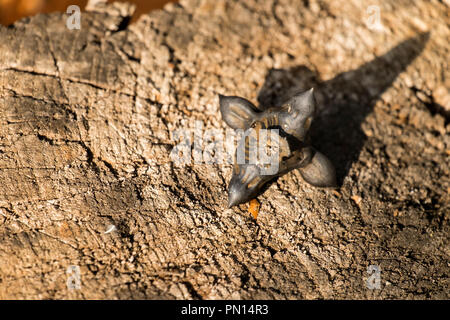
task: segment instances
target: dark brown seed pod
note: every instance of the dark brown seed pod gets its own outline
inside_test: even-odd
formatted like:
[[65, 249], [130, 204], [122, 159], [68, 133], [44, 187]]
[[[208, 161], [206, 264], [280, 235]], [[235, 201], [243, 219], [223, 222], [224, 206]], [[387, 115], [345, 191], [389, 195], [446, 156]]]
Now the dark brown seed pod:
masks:
[[[315, 115], [316, 110], [313, 89], [293, 96], [282, 108], [271, 108], [261, 113], [250, 101], [240, 97], [219, 95], [220, 109], [224, 121], [232, 128], [247, 130], [238, 145], [236, 152], [233, 173], [228, 189], [229, 207], [246, 202], [258, 196], [265, 184], [274, 178], [295, 169], [299, 169], [304, 180], [312, 185], [320, 187], [330, 187], [336, 185], [336, 180], [334, 166], [324, 155], [308, 145], [308, 132]], [[269, 162], [261, 162], [257, 150], [263, 142], [261, 137], [261, 130], [270, 130], [276, 141], [276, 157], [272, 157]], [[267, 139], [264, 143], [270, 147], [275, 144]]]

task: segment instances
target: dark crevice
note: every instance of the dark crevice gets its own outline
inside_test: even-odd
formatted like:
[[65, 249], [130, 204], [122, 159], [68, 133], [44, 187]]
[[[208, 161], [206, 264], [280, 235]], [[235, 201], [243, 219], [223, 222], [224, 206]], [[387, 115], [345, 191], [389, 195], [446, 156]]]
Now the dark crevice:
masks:
[[132, 61], [136, 62], [140, 64], [141, 61], [140, 58], [135, 57], [129, 54], [125, 51], [121, 49], [119, 50], [131, 61]]
[[125, 16], [127, 17], [123, 17], [122, 21], [120, 23], [117, 27], [117, 28], [114, 32], [114, 33], [126, 30], [126, 29], [129, 25], [131, 21], [132, 17], [133, 16]]
[[187, 282], [182, 282], [186, 287], [189, 293], [193, 299], [199, 300], [203, 300], [203, 298], [193, 286], [191, 283], [186, 281]]
[[55, 141], [49, 138], [44, 135], [40, 134], [37, 134], [37, 138], [42, 141], [44, 141], [50, 144], [50, 145], [54, 145], [55, 143]]
[[117, 170], [113, 167], [113, 165], [105, 160], [101, 159], [99, 159], [109, 170], [114, 176], [114, 177], [119, 178], [119, 174]]
[[174, 73], [176, 73], [180, 71], [179, 67], [178, 66], [181, 62], [181, 60], [177, 58], [176, 57], [174, 48], [167, 43], [168, 42], [163, 42], [162, 45], [166, 46], [169, 52], [169, 64], [170, 62], [173, 66]]
[[433, 96], [428, 94], [424, 91], [414, 86], [410, 88], [413, 92], [419, 101], [421, 101], [426, 107], [430, 112], [433, 115], [439, 114], [443, 116], [445, 120], [445, 125], [449, 124], [450, 122], [450, 111], [446, 110], [444, 106], [442, 106], [434, 101], [434, 97]]
[[16, 91], [9, 89], [5, 89], [12, 93], [13, 98], [24, 98], [32, 100], [36, 102], [42, 103], [45, 104], [52, 104], [56, 106], [60, 107], [65, 111], [67, 112], [68, 116], [70, 116], [73, 120], [77, 121], [77, 116], [76, 112], [69, 108], [70, 106], [69, 104], [55, 101], [55, 100], [50, 101], [43, 99], [37, 98], [29, 95], [25, 95], [20, 93], [14, 92]]
[[259, 243], [261, 247], [269, 251], [270, 254], [272, 258], [273, 258], [276, 253], [278, 252], [280, 252], [269, 245], [264, 244], [261, 240]]
[[99, 174], [101, 173], [101, 169], [97, 166], [96, 160], [98, 159], [100, 161], [105, 165], [114, 176], [115, 178], [119, 178], [119, 172], [114, 168], [112, 164], [105, 160], [96, 158], [95, 157], [91, 149], [86, 145], [84, 141], [79, 140], [57, 139], [53, 139], [46, 136], [42, 134], [36, 134], [37, 138], [42, 141], [44, 141], [52, 145], [56, 145], [60, 142], [65, 143], [76, 143], [83, 147], [86, 152], [87, 156], [87, 162], [93, 167], [95, 171]]
[[120, 222], [115, 225], [117, 225], [117, 229], [119, 234], [122, 239], [128, 239], [130, 242], [131, 243], [135, 242], [134, 237], [134, 236], [131, 232], [130, 228], [129, 227], [125, 221], [120, 221]]
[[[62, 78], [56, 75], [49, 74], [26, 70], [19, 69], [10, 67], [11, 68], [0, 69], [0, 71], [12, 71], [25, 73], [33, 75], [57, 78], [57, 79], [67, 81], [71, 83], [82, 84], [90, 86], [96, 89], [108, 91], [122, 95], [128, 96], [134, 98], [139, 98], [147, 102], [157, 106], [162, 107], [163, 104], [148, 98], [120, 91], [116, 89], [104, 86], [87, 81], [89, 80], [80, 79]], [[16, 93], [12, 90], [8, 89], [13, 92], [18, 96], [22, 97], [26, 97], [34, 100], [41, 101], [47, 103], [54, 103], [56, 102], [49, 101], [20, 94]], [[58, 105], [66, 105], [68, 104], [58, 102]], [[74, 114], [75, 118], [76, 116], [75, 112]]]

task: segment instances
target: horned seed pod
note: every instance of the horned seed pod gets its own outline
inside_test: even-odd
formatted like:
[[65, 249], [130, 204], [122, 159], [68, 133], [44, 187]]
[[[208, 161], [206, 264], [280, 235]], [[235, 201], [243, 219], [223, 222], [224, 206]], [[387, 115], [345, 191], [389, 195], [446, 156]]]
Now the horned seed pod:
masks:
[[[271, 108], [265, 111], [261, 111], [249, 101], [241, 97], [219, 95], [220, 110], [224, 121], [233, 129], [242, 129], [246, 131], [236, 150], [232, 176], [228, 189], [228, 207], [244, 203], [258, 196], [265, 185], [276, 177], [295, 169], [299, 170], [305, 181], [317, 187], [331, 187], [336, 185], [335, 169], [330, 160], [324, 155], [309, 145], [308, 132], [314, 118], [316, 110], [313, 88], [294, 96], [285, 104], [279, 108]], [[258, 154], [256, 149], [261, 145], [262, 130], [270, 130], [273, 137], [265, 143], [273, 148], [273, 141], [277, 141], [277, 157], [271, 158], [272, 162], [268, 166], [277, 169], [268, 172], [267, 163], [262, 163], [258, 161], [250, 161], [251, 155]]]

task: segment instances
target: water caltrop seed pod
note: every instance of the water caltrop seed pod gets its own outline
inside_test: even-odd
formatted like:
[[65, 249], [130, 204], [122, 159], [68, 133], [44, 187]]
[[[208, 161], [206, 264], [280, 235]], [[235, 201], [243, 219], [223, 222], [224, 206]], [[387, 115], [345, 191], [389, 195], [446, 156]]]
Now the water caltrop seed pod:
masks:
[[[294, 96], [282, 106], [261, 111], [249, 101], [241, 97], [219, 95], [220, 110], [224, 121], [232, 128], [236, 130], [241, 129], [246, 131], [238, 144], [235, 155], [232, 177], [228, 189], [228, 207], [247, 202], [260, 194], [264, 186], [270, 181], [294, 169], [298, 169], [306, 182], [318, 187], [332, 187], [336, 185], [335, 169], [330, 160], [324, 155], [310, 146], [308, 132], [315, 116], [316, 108], [313, 89]], [[266, 156], [265, 152], [260, 151], [267, 148], [272, 151], [271, 156]]]

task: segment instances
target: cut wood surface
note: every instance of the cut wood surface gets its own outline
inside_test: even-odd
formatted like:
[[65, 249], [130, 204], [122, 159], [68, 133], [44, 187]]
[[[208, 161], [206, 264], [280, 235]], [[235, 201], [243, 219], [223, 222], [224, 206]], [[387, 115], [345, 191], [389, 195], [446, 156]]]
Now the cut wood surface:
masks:
[[[55, 13], [26, 18], [9, 27], [0, 27], [0, 299], [262, 299], [382, 299], [449, 299], [449, 294], [450, 92], [449, 58], [450, 54], [449, 1], [403, 1], [375, 1], [185, 0], [142, 16], [136, 23], [128, 24], [134, 8], [126, 3], [99, 5], [81, 13], [81, 30], [66, 28], [67, 14]], [[177, 143], [172, 133], [180, 129], [193, 130], [199, 122], [206, 129], [227, 130], [219, 111], [218, 94], [243, 96], [261, 107], [280, 105], [289, 95], [314, 86], [320, 113], [311, 126], [312, 143], [335, 164], [339, 182], [338, 189], [319, 189], [306, 184], [295, 170], [273, 182], [258, 199], [262, 205], [256, 221], [248, 210], [248, 204], [227, 209], [227, 186], [232, 170], [231, 164], [175, 164], [169, 155]], [[80, 267], [80, 288], [68, 288], [71, 266]], [[379, 286], [373, 287], [375, 275], [380, 279]]]

